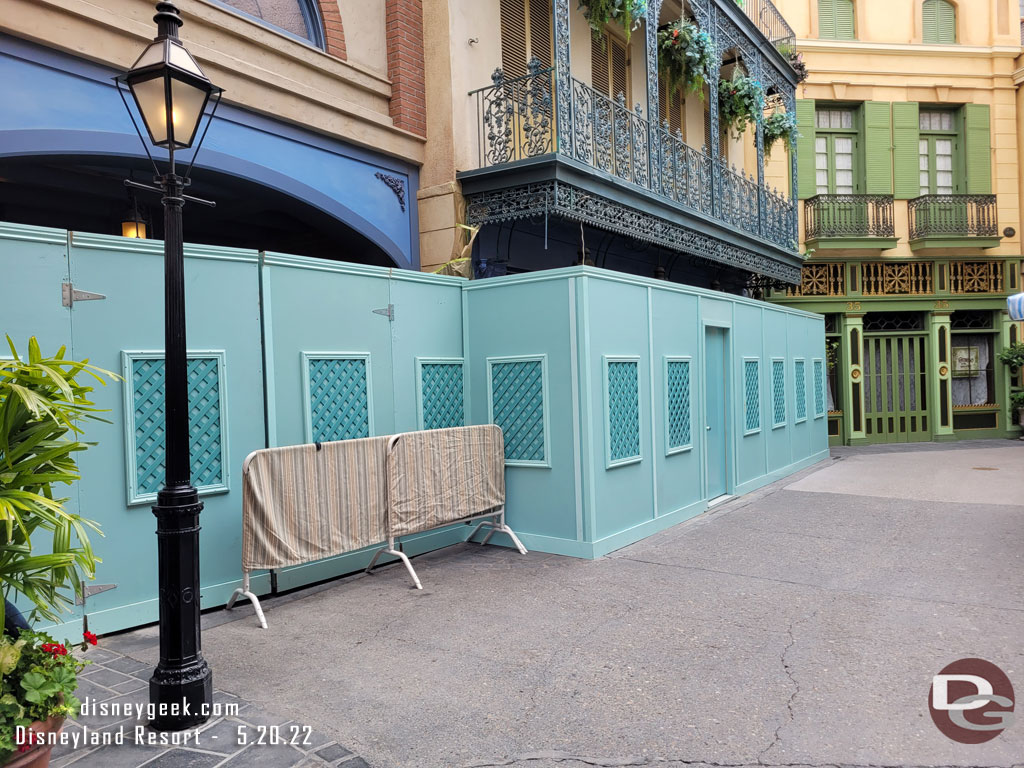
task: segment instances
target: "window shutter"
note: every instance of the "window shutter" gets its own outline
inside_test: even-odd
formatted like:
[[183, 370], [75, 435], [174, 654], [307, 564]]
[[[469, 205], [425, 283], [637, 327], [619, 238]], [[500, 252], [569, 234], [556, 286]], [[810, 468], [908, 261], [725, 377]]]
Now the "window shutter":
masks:
[[805, 199], [816, 195], [815, 170], [815, 101], [808, 99], [797, 99], [796, 104], [796, 116], [799, 135], [797, 142], [798, 174], [798, 199]]
[[529, 58], [535, 57], [541, 61], [545, 67], [550, 67], [552, 60], [551, 23], [552, 4], [550, 0], [529, 0]]
[[835, 0], [818, 0], [818, 34], [819, 38], [824, 38], [831, 39], [836, 37], [835, 28]]
[[898, 199], [909, 199], [918, 197], [920, 193], [919, 140], [919, 107], [918, 103], [898, 102], [892, 104], [893, 136], [893, 165], [894, 197]]
[[502, 67], [507, 79], [523, 76], [527, 73], [526, 66], [528, 59], [528, 48], [526, 18], [526, 5], [524, 0], [500, 0], [501, 46], [501, 55]]
[[985, 104], [967, 104], [964, 108], [964, 139], [966, 147], [965, 157], [966, 161], [966, 185], [968, 194], [990, 194], [992, 190], [990, 121], [990, 106]]
[[595, 89], [606, 96], [610, 96], [610, 82], [608, 62], [607, 37], [594, 38], [593, 34], [590, 38], [592, 69], [592, 82]]
[[712, 134], [711, 127], [711, 119], [710, 110], [708, 104], [707, 94], [705, 94], [703, 117], [704, 145], [704, 149], [709, 156], [712, 148], [711, 141]]
[[627, 74], [627, 60], [626, 49], [616, 38], [609, 36], [608, 40], [611, 54], [610, 59], [612, 94], [612, 98], [617, 98], [620, 92], [625, 96], [627, 106], [631, 105]]
[[954, 6], [946, 0], [925, 0], [922, 6], [922, 39], [924, 43], [941, 44], [952, 44], [956, 42], [956, 18]]
[[664, 121], [668, 121], [670, 131], [674, 136], [677, 130], [682, 131], [683, 127], [683, 102], [680, 88], [676, 88], [670, 96], [665, 78], [659, 77], [659, 127], [664, 127]]
[[864, 103], [865, 193], [870, 194], [880, 194], [887, 195], [892, 193], [892, 145], [890, 103], [870, 101]]
[[855, 40], [854, 6], [853, 0], [818, 0], [818, 38]]

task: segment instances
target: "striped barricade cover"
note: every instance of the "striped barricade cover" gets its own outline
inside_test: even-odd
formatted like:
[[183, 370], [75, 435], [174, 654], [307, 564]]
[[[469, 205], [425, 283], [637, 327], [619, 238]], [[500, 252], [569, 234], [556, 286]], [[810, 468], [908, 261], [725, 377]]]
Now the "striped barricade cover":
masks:
[[1024, 293], [1018, 293], [1007, 298], [1008, 309], [1011, 319], [1015, 321], [1019, 321], [1024, 320]]
[[367, 547], [385, 540], [386, 497], [385, 456], [388, 436], [259, 450], [248, 456], [243, 468], [243, 528], [242, 559], [243, 571], [278, 568], [310, 562]]
[[387, 461], [388, 508], [387, 520], [388, 535], [397, 537], [432, 529], [501, 509], [505, 502], [504, 461], [504, 444], [502, 430], [493, 424], [404, 433], [392, 438]]

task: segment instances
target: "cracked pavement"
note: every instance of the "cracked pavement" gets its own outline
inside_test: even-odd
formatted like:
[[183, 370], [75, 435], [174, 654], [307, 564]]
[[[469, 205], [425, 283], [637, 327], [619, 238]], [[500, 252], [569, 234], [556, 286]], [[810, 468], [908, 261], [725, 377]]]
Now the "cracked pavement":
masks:
[[[957, 444], [834, 450], [835, 458], [596, 561], [462, 544], [415, 559], [424, 591], [411, 590], [401, 565], [267, 601], [268, 631], [258, 629], [249, 607], [209, 615], [203, 641], [218, 687], [281, 717], [298, 719], [356, 751], [374, 768], [684, 766], [690, 768], [947, 766], [1024, 767], [1024, 717], [992, 742], [969, 746], [951, 742], [934, 727], [926, 703], [931, 677], [954, 659], [977, 655], [1001, 666], [1024, 697], [1024, 442], [978, 441]], [[151, 629], [118, 638], [119, 650], [146, 661], [153, 655]], [[935, 489], [956, 486], [946, 502]]]

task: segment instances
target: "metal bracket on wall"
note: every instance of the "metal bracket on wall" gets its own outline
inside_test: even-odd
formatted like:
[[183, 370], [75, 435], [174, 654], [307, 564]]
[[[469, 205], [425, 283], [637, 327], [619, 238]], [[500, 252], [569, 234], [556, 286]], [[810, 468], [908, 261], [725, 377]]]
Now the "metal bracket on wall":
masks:
[[62, 282], [62, 306], [70, 308], [75, 302], [82, 301], [105, 300], [106, 296], [98, 293], [74, 289], [73, 284], [69, 282]]
[[75, 597], [75, 605], [85, 605], [85, 600], [94, 595], [117, 588], [118, 584], [101, 584], [97, 585], [87, 585], [83, 587], [83, 594]]
[[388, 320], [393, 322], [395, 318], [394, 304], [388, 304], [386, 308], [376, 309], [372, 310], [373, 313], [385, 316]]

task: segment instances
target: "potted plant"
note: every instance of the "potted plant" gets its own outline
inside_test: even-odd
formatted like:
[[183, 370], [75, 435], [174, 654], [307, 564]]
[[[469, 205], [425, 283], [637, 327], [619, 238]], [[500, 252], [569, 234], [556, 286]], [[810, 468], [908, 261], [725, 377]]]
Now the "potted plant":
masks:
[[99, 531], [98, 525], [67, 509], [58, 489], [80, 478], [73, 454], [89, 447], [79, 439], [82, 421], [99, 418], [88, 394], [93, 390], [79, 379], [87, 376], [104, 383], [101, 375], [116, 376], [81, 362], [65, 360], [63, 347], [52, 357], [43, 357], [36, 338], [29, 339], [27, 361], [22, 359], [8, 336], [12, 360], [0, 360], [0, 521], [0, 581], [5, 601], [5, 616], [0, 621], [0, 666], [3, 687], [0, 693], [0, 761], [15, 747], [16, 728], [37, 722], [41, 728], [58, 727], [57, 719], [74, 712], [75, 675], [80, 665], [62, 644], [45, 635], [32, 632], [9, 600], [16, 595], [23, 600], [32, 621], [43, 619], [56, 623], [82, 590], [82, 578], [94, 578], [97, 562], [87, 530]]
[[773, 145], [780, 139], [784, 139], [791, 152], [799, 135], [795, 116], [791, 113], [774, 110], [770, 116], [764, 119], [762, 126], [765, 152], [770, 154]]
[[1018, 342], [1000, 351], [997, 356], [999, 360], [1010, 368], [1012, 374], [1016, 374], [1024, 365], [1024, 343]]
[[765, 96], [763, 87], [759, 81], [745, 74], [737, 67], [730, 80], [719, 80], [719, 115], [720, 123], [730, 130], [738, 137], [746, 130], [747, 126], [761, 119], [764, 110]]
[[[0, 690], [0, 712], [4, 726], [0, 735], [0, 759], [5, 759], [4, 768], [46, 768], [57, 736], [66, 718], [77, 714], [79, 703], [74, 694], [78, 684], [78, 673], [90, 662], [77, 660], [69, 643], [56, 643], [48, 634], [23, 630], [16, 639], [6, 634], [0, 637], [0, 672], [2, 679]], [[96, 635], [86, 631], [80, 646], [81, 650], [97, 643]]]
[[593, 38], [598, 39], [603, 36], [605, 25], [614, 20], [620, 22], [624, 30], [627, 44], [629, 43], [631, 32], [639, 27], [640, 22], [647, 13], [647, 0], [580, 0], [578, 8], [582, 11], [592, 31]]
[[[1016, 409], [1018, 416], [1018, 423], [1024, 431], [1024, 390], [1011, 393], [1010, 398], [1010, 403], [1011, 409]], [[1021, 439], [1024, 439], [1024, 435], [1023, 433]]]
[[658, 50], [659, 72], [666, 82], [667, 89], [670, 94], [680, 87], [686, 92], [699, 92], [703, 98], [703, 86], [714, 62], [715, 47], [709, 34], [687, 19], [681, 19], [658, 30]]

